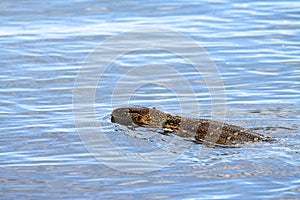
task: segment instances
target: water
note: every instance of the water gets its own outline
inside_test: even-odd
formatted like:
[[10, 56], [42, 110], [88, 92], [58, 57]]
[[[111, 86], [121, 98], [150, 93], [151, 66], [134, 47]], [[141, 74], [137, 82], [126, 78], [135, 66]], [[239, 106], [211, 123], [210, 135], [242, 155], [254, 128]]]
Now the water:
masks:
[[[227, 198], [238, 199], [246, 196], [250, 199], [300, 198], [300, 139], [299, 135], [300, 75], [299, 61], [300, 51], [300, 3], [292, 1], [274, 1], [245, 3], [241, 1], [232, 2], [224, 0], [208, 1], [172, 2], [152, 1], [141, 3], [136, 1], [108, 2], [80, 0], [82, 1], [46, 1], [42, 4], [32, 0], [15, 2], [3, 0], [0, 4], [1, 11], [0, 18], [2, 27], [0, 33], [1, 61], [0, 88], [1, 94], [0, 139], [0, 198], [5, 199], [39, 199], [43, 197], [55, 199], [85, 199], [89, 198], [138, 199], [223, 199]], [[147, 84], [135, 89], [128, 103], [154, 107], [173, 113], [196, 117], [219, 118], [211, 112], [214, 102], [207, 86], [202, 77], [180, 58], [164, 51], [132, 52], [117, 59], [108, 67], [95, 92], [95, 109], [97, 124], [85, 126], [99, 126], [99, 135], [92, 135], [96, 142], [101, 141], [104, 135], [116, 145], [122, 147], [124, 152], [143, 153], [167, 146], [176, 138], [174, 143], [163, 153], [179, 156], [176, 160], [158, 170], [145, 173], [136, 173], [113, 169], [105, 165], [93, 156], [78, 133], [81, 128], [76, 128], [72, 102], [74, 86], [77, 74], [86, 61], [90, 53], [107, 39], [123, 32], [139, 28], [168, 28], [191, 37], [204, 47], [216, 65], [224, 84], [226, 99], [226, 122], [248, 127], [278, 139], [276, 143], [261, 143], [249, 144], [241, 148], [210, 148], [176, 137], [159, 135], [151, 130], [128, 130], [110, 123], [109, 115], [113, 107], [122, 103], [117, 94], [112, 93], [115, 85], [127, 71], [141, 65], [156, 65], [172, 66], [191, 83], [191, 87], [195, 93], [195, 99], [187, 92], [180, 95], [184, 97], [182, 101], [168, 88], [155, 84]], [[170, 76], [170, 87], [185, 90], [182, 85], [171, 82], [175, 78]], [[148, 76], [142, 74], [137, 79], [161, 77], [159, 73], [152, 73]], [[180, 103], [191, 106], [184, 110], [180, 109]], [[116, 156], [115, 167], [123, 167]], [[178, 147], [188, 145], [184, 152]], [[129, 76], [128, 81], [132, 83], [133, 78]], [[191, 54], [193, 50], [187, 50], [187, 54]], [[193, 100], [198, 104], [193, 107]], [[130, 168], [135, 169], [135, 162]]]

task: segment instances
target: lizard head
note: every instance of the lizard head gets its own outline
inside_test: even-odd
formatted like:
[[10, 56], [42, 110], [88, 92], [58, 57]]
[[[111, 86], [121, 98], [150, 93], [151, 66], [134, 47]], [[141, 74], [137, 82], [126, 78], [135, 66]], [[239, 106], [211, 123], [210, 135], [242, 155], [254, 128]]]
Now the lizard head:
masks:
[[130, 125], [134, 124], [141, 125], [149, 125], [151, 122], [149, 112], [150, 109], [145, 107], [125, 107], [121, 108], [118, 108], [112, 111], [111, 120], [112, 122], [124, 125]]

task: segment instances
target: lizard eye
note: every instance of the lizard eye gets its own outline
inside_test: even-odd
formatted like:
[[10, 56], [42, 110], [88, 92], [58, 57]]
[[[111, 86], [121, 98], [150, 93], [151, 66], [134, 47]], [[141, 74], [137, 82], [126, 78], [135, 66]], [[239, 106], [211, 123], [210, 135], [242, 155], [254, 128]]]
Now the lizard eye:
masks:
[[137, 118], [138, 121], [141, 121], [142, 120], [142, 116], [140, 115], [138, 115]]
[[134, 114], [133, 118], [132, 118], [134, 123], [141, 125], [145, 123], [144, 119], [143, 121], [143, 116], [138, 114]]

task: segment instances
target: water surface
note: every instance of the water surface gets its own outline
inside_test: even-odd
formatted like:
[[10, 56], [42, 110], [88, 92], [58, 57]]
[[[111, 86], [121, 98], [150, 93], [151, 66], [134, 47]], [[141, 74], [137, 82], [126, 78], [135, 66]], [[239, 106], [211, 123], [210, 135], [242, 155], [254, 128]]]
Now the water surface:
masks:
[[[240, 1], [231, 2], [226, 0], [181, 2], [173, 1], [164, 2], [155, 0], [141, 3], [136, 1], [105, 2], [89, 0], [65, 1], [47, 1], [40, 3], [30, 0], [17, 2], [5, 0], [0, 3], [0, 18], [2, 27], [0, 33], [1, 60], [0, 89], [1, 93], [0, 132], [0, 189], [0, 197], [4, 199], [39, 199], [43, 197], [55, 199], [125, 199], [239, 199], [246, 196], [250, 199], [300, 198], [300, 138], [299, 134], [300, 120], [300, 61], [300, 3], [293, 1], [272, 1], [264, 2], [254, 1], [247, 3]], [[178, 153], [178, 159], [158, 171], [138, 174], [113, 169], [96, 160], [85, 147], [75, 126], [72, 107], [73, 88], [77, 74], [91, 52], [108, 38], [128, 30], [153, 27], [158, 28], [169, 28], [192, 38], [205, 48], [220, 72], [226, 93], [226, 122], [251, 128], [278, 139], [276, 143], [261, 143], [249, 144], [241, 148], [209, 148], [178, 138], [177, 142], [190, 145], [183, 153], [175, 149], [173, 153]], [[186, 77], [194, 91], [199, 109], [186, 113], [181, 113], [180, 104], [173, 92], [154, 83], [137, 88], [129, 103], [159, 108], [174, 114], [182, 114], [186, 116], [211, 118], [212, 100], [203, 78], [191, 70], [190, 66], [169, 52], [148, 50], [125, 55], [114, 61], [108, 68], [95, 94], [95, 108], [99, 125], [103, 133], [125, 151], [142, 153], [166, 146], [174, 138], [143, 131], [130, 131], [110, 123], [110, 113], [113, 107], [111, 100], [113, 86], [109, 82], [116, 83], [126, 71], [141, 65], [158, 64], [177, 67], [180, 73]], [[160, 75], [153, 73], [154, 78]], [[101, 138], [101, 134], [94, 139]]]

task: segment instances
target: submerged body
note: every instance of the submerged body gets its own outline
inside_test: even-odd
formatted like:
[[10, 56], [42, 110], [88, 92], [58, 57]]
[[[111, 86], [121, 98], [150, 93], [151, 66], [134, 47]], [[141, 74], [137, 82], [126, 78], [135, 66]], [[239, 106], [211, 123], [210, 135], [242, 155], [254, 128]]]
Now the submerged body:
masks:
[[179, 136], [194, 138], [198, 142], [207, 142], [215, 144], [226, 145], [231, 145], [242, 144], [246, 142], [271, 141], [274, 140], [271, 138], [242, 127], [219, 122], [211, 120], [191, 118], [186, 117], [176, 116], [154, 109], [143, 107], [125, 107], [121, 108], [115, 109], [112, 113], [111, 121], [119, 124], [126, 125], [130, 125], [135, 124], [141, 126], [147, 126], [167, 129], [176, 132]]

